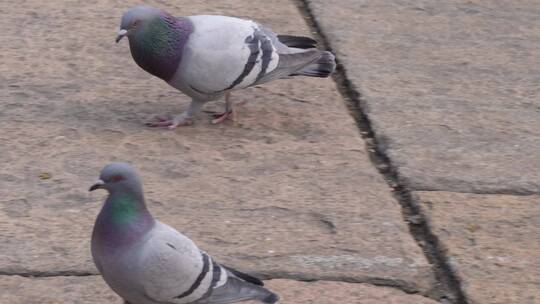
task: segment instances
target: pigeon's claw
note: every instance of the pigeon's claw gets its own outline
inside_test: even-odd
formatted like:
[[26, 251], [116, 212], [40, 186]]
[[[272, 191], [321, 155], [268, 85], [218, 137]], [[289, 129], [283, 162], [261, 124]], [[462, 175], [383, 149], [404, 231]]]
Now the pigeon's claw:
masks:
[[214, 119], [210, 122], [212, 122], [212, 124], [217, 124], [222, 123], [226, 120], [229, 119], [233, 121], [235, 121], [235, 115], [236, 117], [235, 111], [232, 109], [220, 114], [215, 114], [213, 115]]
[[153, 121], [146, 123], [146, 126], [154, 128], [162, 128], [166, 127], [172, 130], [173, 129], [180, 126], [185, 126], [192, 125], [194, 120], [183, 113], [181, 114], [176, 116], [172, 119], [165, 118], [161, 117], [157, 117], [155, 121]]
[[236, 113], [234, 108], [233, 103], [230, 98], [230, 93], [225, 94], [225, 109], [224, 113], [220, 114], [217, 114], [213, 115], [214, 119], [212, 120], [212, 124], [218, 124], [223, 122], [228, 119], [235, 121], [235, 119]]
[[147, 122], [145, 125], [149, 127], [155, 128], [164, 127], [170, 127], [168, 126], [172, 125], [172, 120], [168, 120], [166, 121], [159, 121]]

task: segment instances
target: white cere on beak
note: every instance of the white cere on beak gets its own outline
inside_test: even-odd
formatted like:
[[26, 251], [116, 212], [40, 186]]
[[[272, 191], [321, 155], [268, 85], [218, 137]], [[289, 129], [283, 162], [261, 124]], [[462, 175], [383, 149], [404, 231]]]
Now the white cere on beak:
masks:
[[124, 29], [118, 29], [117, 34], [117, 36], [115, 40], [117, 44], [128, 32], [128, 31]]

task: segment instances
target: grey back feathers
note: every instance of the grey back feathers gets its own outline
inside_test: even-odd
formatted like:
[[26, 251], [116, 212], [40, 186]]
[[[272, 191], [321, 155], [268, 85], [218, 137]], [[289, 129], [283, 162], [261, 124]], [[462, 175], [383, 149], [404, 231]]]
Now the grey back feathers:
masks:
[[189, 303], [206, 304], [223, 304], [249, 300], [256, 300], [262, 303], [275, 303], [278, 299], [277, 295], [263, 287], [261, 281], [251, 276], [230, 268], [222, 266], [206, 253], [202, 251], [188, 238], [174, 229], [154, 219], [146, 208], [140, 180], [136, 172], [130, 165], [123, 163], [113, 163], [105, 167], [100, 174], [99, 188], [109, 190], [109, 195], [96, 222], [92, 239], [92, 253], [96, 266], [109, 286], [126, 301], [133, 304], [185, 304]]

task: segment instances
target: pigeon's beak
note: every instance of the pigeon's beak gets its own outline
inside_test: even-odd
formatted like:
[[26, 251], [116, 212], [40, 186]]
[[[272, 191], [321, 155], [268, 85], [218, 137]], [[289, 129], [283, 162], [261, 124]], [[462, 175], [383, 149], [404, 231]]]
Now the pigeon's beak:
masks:
[[127, 35], [128, 31], [124, 29], [119, 29], [121, 30], [118, 30], [116, 39], [116, 43], [118, 43], [123, 37]]
[[105, 182], [101, 180], [99, 180], [89, 188], [89, 191], [93, 191], [98, 189], [102, 189], [105, 184]]

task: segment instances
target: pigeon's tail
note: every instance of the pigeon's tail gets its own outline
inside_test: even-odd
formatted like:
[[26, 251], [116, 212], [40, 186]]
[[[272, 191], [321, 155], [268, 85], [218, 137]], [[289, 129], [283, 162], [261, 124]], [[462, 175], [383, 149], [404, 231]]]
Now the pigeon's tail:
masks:
[[231, 281], [238, 279], [235, 283], [231, 282], [231, 285], [236, 285], [241, 290], [248, 290], [252, 293], [253, 299], [259, 300], [261, 302], [267, 304], [271, 304], [275, 303], [279, 300], [279, 296], [271, 291], [263, 287], [264, 283], [260, 279], [239, 271], [226, 266], [222, 266], [228, 271], [229, 275], [231, 275], [235, 278], [230, 278]]
[[256, 298], [263, 303], [268, 304], [272, 304], [276, 303], [279, 299], [279, 296], [271, 291], [264, 288], [259, 288], [261, 289], [260, 296]]
[[284, 35], [278, 35], [278, 40], [282, 43], [289, 47], [304, 49], [316, 48], [317, 41], [311, 38], [307, 37], [300, 36]]
[[322, 51], [319, 58], [312, 63], [306, 66], [300, 70], [294, 73], [293, 76], [298, 75], [316, 77], [327, 77], [331, 75], [334, 71], [336, 66], [335, 57], [333, 54], [327, 51]]
[[237, 289], [235, 293], [238, 300], [240, 298], [257, 300], [265, 304], [272, 304], [276, 303], [279, 299], [278, 295], [260, 285], [257, 285], [252, 283], [239, 280], [235, 278], [229, 278], [228, 282], [229, 288]]
[[199, 302], [202, 304], [224, 304], [240, 302], [240, 301], [255, 300], [265, 304], [274, 304], [279, 300], [279, 296], [260, 285], [248, 282], [236, 277], [229, 277], [224, 285], [213, 290], [209, 297]]

